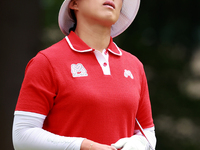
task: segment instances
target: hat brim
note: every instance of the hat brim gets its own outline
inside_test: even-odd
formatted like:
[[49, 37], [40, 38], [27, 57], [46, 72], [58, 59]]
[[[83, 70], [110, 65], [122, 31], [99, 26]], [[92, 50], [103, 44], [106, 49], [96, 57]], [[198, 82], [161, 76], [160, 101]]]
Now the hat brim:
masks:
[[[139, 9], [140, 4], [140, 0], [123, 0], [122, 10], [121, 10], [119, 18], [117, 22], [113, 25], [112, 24], [111, 31], [111, 37], [113, 37], [113, 38], [117, 36], [123, 32], [128, 28], [135, 18]], [[74, 22], [69, 15], [68, 10], [68, 5], [70, 1], [71, 0], [65, 0], [62, 5], [59, 12], [58, 20], [59, 26], [62, 32], [66, 35], [70, 34], [69, 33], [69, 29], [74, 26]]]

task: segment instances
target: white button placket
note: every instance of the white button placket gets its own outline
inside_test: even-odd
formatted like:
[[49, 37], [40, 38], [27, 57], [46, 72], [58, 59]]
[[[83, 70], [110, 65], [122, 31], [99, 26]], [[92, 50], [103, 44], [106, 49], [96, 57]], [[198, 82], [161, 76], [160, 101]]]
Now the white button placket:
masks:
[[102, 51], [102, 54], [100, 51], [96, 50], [95, 49], [94, 53], [98, 62], [100, 65], [105, 76], [106, 75], [110, 75], [111, 73], [110, 74], [109, 60], [108, 62], [109, 57], [109, 53], [105, 50]]

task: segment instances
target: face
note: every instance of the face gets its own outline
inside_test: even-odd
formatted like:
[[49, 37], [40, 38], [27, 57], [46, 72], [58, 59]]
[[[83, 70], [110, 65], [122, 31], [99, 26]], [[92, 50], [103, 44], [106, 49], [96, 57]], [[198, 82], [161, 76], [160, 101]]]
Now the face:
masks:
[[118, 20], [122, 6], [122, 1], [124, 0], [72, 0], [69, 5], [69, 8], [74, 10], [75, 14], [76, 14], [77, 22], [86, 21], [94, 24], [94, 23], [103, 25], [104, 26], [110, 26], [110, 27]]

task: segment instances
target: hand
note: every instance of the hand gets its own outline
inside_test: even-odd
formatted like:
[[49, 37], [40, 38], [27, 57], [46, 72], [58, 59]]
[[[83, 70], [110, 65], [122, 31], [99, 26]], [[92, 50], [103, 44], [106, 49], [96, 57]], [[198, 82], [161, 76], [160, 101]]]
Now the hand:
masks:
[[79, 150], [117, 150], [115, 147], [103, 144], [98, 143], [87, 139], [86, 139], [82, 142], [81, 147], [81, 149]]
[[149, 150], [149, 146], [148, 141], [145, 139], [146, 138], [140, 135], [135, 135], [129, 138], [123, 138], [119, 140], [115, 143], [110, 146], [112, 146], [116, 148], [116, 149], [127, 150]]

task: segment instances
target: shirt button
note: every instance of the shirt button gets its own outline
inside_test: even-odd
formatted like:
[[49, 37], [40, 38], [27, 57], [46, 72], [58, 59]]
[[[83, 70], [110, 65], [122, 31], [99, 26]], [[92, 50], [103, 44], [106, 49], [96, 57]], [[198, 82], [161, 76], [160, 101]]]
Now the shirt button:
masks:
[[103, 53], [106, 55], [107, 55], [108, 51], [107, 50]]
[[106, 61], [103, 65], [105, 68], [107, 65]]

